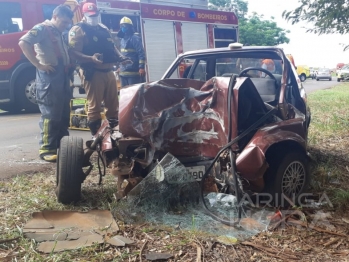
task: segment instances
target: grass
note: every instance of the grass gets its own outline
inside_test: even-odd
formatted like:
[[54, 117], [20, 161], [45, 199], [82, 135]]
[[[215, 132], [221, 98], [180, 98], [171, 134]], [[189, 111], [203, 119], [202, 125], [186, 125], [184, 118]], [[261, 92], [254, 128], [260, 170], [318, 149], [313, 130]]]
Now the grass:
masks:
[[315, 162], [312, 187], [314, 191], [318, 192], [322, 191], [327, 193], [333, 201], [339, 211], [340, 210], [349, 207], [349, 202], [347, 196], [349, 196], [349, 185], [347, 182], [349, 178], [349, 135], [348, 131], [349, 125], [349, 83], [343, 83], [331, 89], [321, 90], [313, 93], [308, 96], [309, 105], [311, 109], [312, 117], [309, 132], [309, 139], [310, 151], [314, 158]]
[[[121, 248], [117, 248], [106, 245], [102, 245], [66, 252], [47, 254], [41, 254], [36, 251], [36, 243], [23, 237], [21, 229], [35, 211], [50, 210], [74, 210], [85, 211], [93, 209], [106, 209], [115, 211], [115, 203], [113, 195], [116, 187], [116, 182], [113, 176], [107, 175], [104, 179], [102, 186], [98, 186], [97, 170], [93, 170], [91, 174], [83, 184], [83, 201], [77, 206], [65, 206], [58, 203], [54, 194], [55, 178], [54, 171], [43, 174], [26, 175], [18, 176], [10, 180], [0, 181], [0, 239], [7, 239], [18, 238], [18, 240], [0, 243], [0, 259], [6, 257], [8, 261], [130, 261], [138, 261], [142, 246], [146, 244], [146, 251], [142, 253], [159, 252], [177, 254], [176, 261], [191, 261], [196, 259], [197, 246], [202, 243], [201, 238], [207, 243], [214, 243], [214, 248], [207, 246], [201, 250], [216, 249], [213, 257], [205, 257], [207, 261], [219, 261], [218, 253], [230, 261], [251, 261], [251, 257], [259, 261], [272, 261], [273, 256], [268, 256], [253, 249], [238, 245], [233, 248], [216, 243], [207, 236], [200, 235], [196, 230], [196, 218], [192, 217], [192, 230], [185, 232], [163, 227], [151, 225], [134, 226], [118, 222], [121, 234], [136, 241], [135, 245]], [[344, 83], [334, 88], [315, 92], [307, 96], [312, 115], [312, 120], [309, 132], [309, 150], [315, 160], [313, 166], [312, 192], [320, 194], [326, 192], [337, 211], [340, 219], [342, 210], [346, 210], [349, 206], [349, 142], [349, 83]], [[298, 242], [294, 240], [294, 236], [303, 235], [302, 240], [310, 239], [308, 245], [319, 241], [311, 240], [314, 232], [307, 233], [307, 230], [297, 231], [292, 236], [292, 232], [281, 234], [262, 234], [254, 238], [265, 244], [269, 241], [273, 247], [282, 242], [291, 246]], [[311, 252], [309, 256], [323, 257], [323, 250], [316, 252]], [[177, 259], [184, 256], [188, 254], [186, 260]], [[294, 250], [299, 250], [300, 246], [296, 246]], [[315, 259], [311, 261], [321, 261]]]

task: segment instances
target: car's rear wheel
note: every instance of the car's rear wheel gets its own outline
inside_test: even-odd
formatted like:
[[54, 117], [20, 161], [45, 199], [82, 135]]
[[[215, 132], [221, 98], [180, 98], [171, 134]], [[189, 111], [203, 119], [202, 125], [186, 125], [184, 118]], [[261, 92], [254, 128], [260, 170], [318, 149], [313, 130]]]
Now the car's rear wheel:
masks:
[[16, 111], [20, 111], [23, 109], [27, 112], [39, 112], [39, 108], [36, 102], [35, 87], [35, 69], [29, 69], [24, 73], [22, 74], [20, 78], [16, 81], [15, 88], [15, 105]]
[[309, 184], [310, 180], [310, 175], [308, 167], [307, 159], [305, 153], [297, 150], [280, 156], [276, 156], [270, 161], [269, 165], [269, 169], [267, 171], [265, 179], [266, 185], [265, 192], [270, 193], [273, 200], [273, 203], [277, 206], [289, 206], [290, 204], [284, 196], [286, 196], [290, 199], [296, 203], [302, 202], [300, 198], [302, 194]]
[[83, 163], [84, 152], [83, 151], [83, 139], [78, 137], [72, 137], [66, 136], [62, 138], [60, 143], [60, 147], [58, 152], [56, 178], [56, 194], [58, 201], [64, 204], [68, 204], [79, 201], [81, 197], [81, 185], [84, 179], [84, 174], [82, 169]]

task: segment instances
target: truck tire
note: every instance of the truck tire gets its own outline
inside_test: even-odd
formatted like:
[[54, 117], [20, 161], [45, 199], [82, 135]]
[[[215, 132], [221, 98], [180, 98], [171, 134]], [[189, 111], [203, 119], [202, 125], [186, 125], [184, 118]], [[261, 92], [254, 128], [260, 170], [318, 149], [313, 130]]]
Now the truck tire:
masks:
[[61, 139], [57, 159], [56, 182], [56, 188], [55, 192], [57, 197], [58, 202], [65, 204], [75, 203], [80, 200], [81, 196], [81, 185], [84, 179], [84, 174], [82, 169], [84, 153], [83, 148], [83, 139], [79, 137], [72, 137], [66, 136]]
[[340, 82], [342, 80], [339, 78], [337, 78], [337, 82]]
[[300, 195], [305, 191], [308, 186], [310, 182], [310, 174], [307, 161], [306, 154], [298, 150], [295, 150], [290, 152], [279, 155], [272, 159], [269, 164], [270, 165], [268, 169], [265, 177], [265, 181], [266, 185], [264, 191], [271, 194], [275, 207], [276, 206], [284, 205], [282, 206], [286, 207], [290, 205], [285, 199], [282, 194], [283, 194], [290, 198], [295, 200], [296, 204], [301, 202]]
[[15, 83], [15, 107], [16, 111], [20, 111], [24, 109], [26, 113], [27, 112], [34, 113], [39, 112], [39, 108], [36, 102], [35, 93], [35, 80], [36, 76], [35, 69], [33, 68], [29, 68], [31, 69], [28, 69], [24, 72], [20, 76]]
[[303, 72], [300, 76], [301, 83], [302, 81], [303, 83], [306, 79], [306, 76]]

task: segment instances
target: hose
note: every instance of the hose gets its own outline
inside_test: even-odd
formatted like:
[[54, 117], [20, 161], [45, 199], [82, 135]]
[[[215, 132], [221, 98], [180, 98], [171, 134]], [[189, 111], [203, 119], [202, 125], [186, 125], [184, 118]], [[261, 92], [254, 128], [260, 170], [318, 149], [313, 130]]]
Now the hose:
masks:
[[[239, 222], [241, 218], [241, 213], [240, 196], [239, 192], [237, 175], [236, 170], [235, 158], [235, 154], [231, 148], [231, 146], [238, 142], [240, 140], [258, 127], [262, 123], [266, 121], [270, 116], [274, 115], [278, 111], [275, 107], [270, 110], [263, 116], [238, 136], [232, 140], [231, 139], [232, 130], [231, 129], [231, 101], [232, 91], [236, 81], [236, 76], [232, 76], [228, 88], [228, 127], [229, 125], [228, 134], [228, 143], [224, 146], [221, 149], [217, 154], [208, 168], [205, 172], [201, 180], [201, 199], [208, 214], [214, 219], [226, 225], [231, 226], [236, 226]], [[211, 211], [209, 209], [205, 201], [204, 196], [204, 183], [214, 165], [217, 161], [222, 153], [229, 148], [231, 171], [233, 176], [234, 182], [234, 188], [237, 200], [239, 206], [238, 215], [238, 221], [233, 222], [225, 220], [217, 216]]]

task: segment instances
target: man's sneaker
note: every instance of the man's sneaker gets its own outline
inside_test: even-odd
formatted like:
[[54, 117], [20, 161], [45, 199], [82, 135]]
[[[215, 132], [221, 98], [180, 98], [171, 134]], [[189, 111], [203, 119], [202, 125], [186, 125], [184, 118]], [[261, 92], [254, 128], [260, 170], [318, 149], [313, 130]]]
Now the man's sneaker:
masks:
[[40, 158], [45, 161], [50, 162], [56, 162], [57, 158], [57, 155], [55, 154], [42, 154], [44, 155], [40, 155]]

